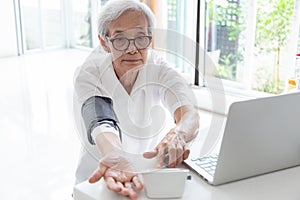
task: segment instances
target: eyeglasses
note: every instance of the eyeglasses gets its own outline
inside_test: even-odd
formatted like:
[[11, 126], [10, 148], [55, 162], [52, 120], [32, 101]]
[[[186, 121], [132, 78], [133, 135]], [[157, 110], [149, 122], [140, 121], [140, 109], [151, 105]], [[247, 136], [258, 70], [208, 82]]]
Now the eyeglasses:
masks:
[[112, 44], [115, 49], [121, 51], [127, 50], [130, 44], [130, 41], [133, 41], [133, 43], [137, 50], [143, 50], [147, 48], [150, 44], [152, 39], [152, 36], [138, 36], [138, 37], [131, 39], [129, 39], [125, 37], [119, 37], [111, 39], [107, 38]]

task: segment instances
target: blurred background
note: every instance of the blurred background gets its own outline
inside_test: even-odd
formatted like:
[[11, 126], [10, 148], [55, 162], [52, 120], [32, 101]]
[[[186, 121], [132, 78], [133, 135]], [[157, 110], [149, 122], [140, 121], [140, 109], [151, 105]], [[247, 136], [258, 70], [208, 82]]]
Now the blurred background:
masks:
[[[97, 36], [97, 15], [107, 0], [2, 0], [0, 4], [0, 45], [0, 149], [1, 159], [0, 176], [2, 180], [0, 191], [0, 199], [56, 200], [61, 199], [72, 199], [71, 196], [80, 145], [77, 135], [72, 113], [73, 77], [75, 69], [81, 65], [87, 56], [99, 43]], [[206, 88], [218, 90], [220, 89], [206, 80], [222, 79], [224, 94], [234, 96], [254, 96], [262, 94], [280, 94], [288, 91], [295, 86], [299, 77], [300, 59], [295, 56], [300, 52], [300, 0], [166, 0], [141, 0], [153, 10], [156, 18], [156, 25], [159, 37], [154, 38], [153, 48], [168, 60], [172, 67], [182, 74], [191, 85], [199, 89]]]

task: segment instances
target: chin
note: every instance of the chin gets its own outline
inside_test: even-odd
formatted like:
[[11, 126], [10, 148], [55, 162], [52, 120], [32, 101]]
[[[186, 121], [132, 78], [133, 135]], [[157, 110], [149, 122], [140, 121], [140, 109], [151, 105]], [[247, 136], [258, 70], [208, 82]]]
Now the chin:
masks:
[[133, 70], [141, 68], [144, 64], [140, 64], [142, 63], [138, 64], [133, 64], [124, 66], [124, 68], [128, 69], [129, 70]]

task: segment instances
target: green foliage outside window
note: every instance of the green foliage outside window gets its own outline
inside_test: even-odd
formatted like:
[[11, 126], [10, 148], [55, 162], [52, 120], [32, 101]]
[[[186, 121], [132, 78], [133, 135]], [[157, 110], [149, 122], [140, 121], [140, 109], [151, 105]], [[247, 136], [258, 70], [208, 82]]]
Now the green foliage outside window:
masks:
[[[207, 17], [208, 19], [207, 24], [209, 31], [214, 24], [221, 30], [216, 34], [222, 34], [221, 32], [226, 30], [228, 33], [227, 37], [220, 41], [217, 41], [220, 43], [216, 46], [228, 48], [230, 45], [236, 46], [234, 51], [233, 49], [230, 53], [222, 52], [218, 63], [216, 67], [217, 69], [215, 75], [217, 77], [230, 80], [236, 80], [237, 64], [244, 60], [243, 53], [244, 49], [242, 44], [239, 43], [239, 40], [242, 40], [243, 35], [240, 33], [246, 29], [245, 22], [245, 17], [242, 11], [241, 7], [237, 1], [223, 0], [207, 0]], [[210, 41], [215, 40], [210, 38], [209, 37]]]
[[[255, 46], [259, 49], [259, 53], [270, 53], [274, 55], [275, 63], [273, 67], [273, 71], [270, 79], [261, 85], [260, 85], [255, 89], [262, 91], [276, 94], [282, 92], [284, 88], [282, 85], [282, 80], [280, 80], [280, 72], [281, 60], [280, 56], [282, 48], [287, 44], [289, 35], [291, 30], [291, 23], [294, 10], [294, 0], [259, 0], [258, 3], [257, 17], [256, 36], [256, 41]], [[257, 77], [258, 81], [260, 78], [258, 75]], [[257, 73], [260, 74], [259, 70]]]

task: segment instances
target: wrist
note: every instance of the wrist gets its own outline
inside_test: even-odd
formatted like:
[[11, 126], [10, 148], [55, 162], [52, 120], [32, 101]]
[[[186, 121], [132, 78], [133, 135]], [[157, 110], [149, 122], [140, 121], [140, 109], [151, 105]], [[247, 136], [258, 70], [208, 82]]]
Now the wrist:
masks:
[[187, 131], [181, 129], [180, 126], [176, 126], [174, 130], [175, 133], [179, 136], [187, 143], [194, 139], [194, 138], [193, 134], [191, 134]]
[[123, 151], [121, 142], [119, 138], [116, 134], [109, 132], [105, 132], [103, 133], [98, 135], [95, 139], [96, 144], [103, 157], [109, 155], [116, 155], [122, 153]]
[[[113, 169], [118, 169], [118, 167], [123, 166], [121, 165], [126, 165], [130, 162], [123, 151], [118, 153], [114, 152], [110, 152], [108, 153], [104, 156], [102, 158], [100, 161], [101, 163], [110, 168], [113, 167], [115, 168]], [[121, 170], [123, 169], [121, 168], [119, 169]]]

